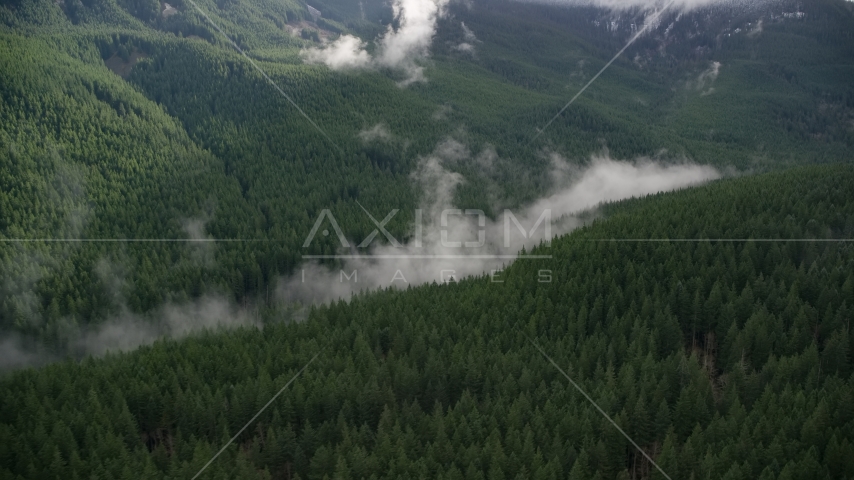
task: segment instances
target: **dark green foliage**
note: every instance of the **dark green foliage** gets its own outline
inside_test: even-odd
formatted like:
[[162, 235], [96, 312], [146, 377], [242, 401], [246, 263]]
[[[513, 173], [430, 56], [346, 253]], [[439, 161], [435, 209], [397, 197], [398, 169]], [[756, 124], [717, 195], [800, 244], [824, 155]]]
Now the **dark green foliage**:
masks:
[[[331, 209], [350, 238], [364, 238], [373, 228], [354, 201], [375, 212], [402, 211], [387, 227], [398, 239], [407, 236], [418, 194], [410, 177], [420, 158], [431, 153], [445, 137], [465, 142], [473, 154], [493, 149], [501, 160], [490, 173], [473, 160], [450, 166], [468, 179], [457, 191], [456, 204], [493, 213], [496, 197], [509, 206], [532, 201], [550, 186], [548, 152], [553, 150], [580, 164], [605, 147], [616, 158], [657, 155], [667, 147], [666, 158], [686, 156], [700, 162], [762, 170], [798, 162], [849, 159], [854, 103], [851, 87], [850, 13], [829, 1], [810, 2], [804, 22], [768, 22], [762, 35], [720, 42], [689, 30], [694, 21], [710, 32], [725, 28], [720, 16], [693, 12], [676, 33], [686, 38], [658, 56], [661, 31], [641, 40], [533, 145], [529, 139], [625, 41], [626, 31], [614, 33], [595, 26], [604, 14], [596, 9], [563, 9], [497, 1], [477, 2], [471, 10], [453, 5], [451, 15], [439, 22], [431, 60], [424, 65], [429, 82], [401, 90], [385, 72], [334, 73], [321, 66], [301, 64], [299, 49], [315, 43], [313, 26], [310, 43], [287, 32], [308, 15], [304, 5], [291, 2], [197, 2], [332, 138], [338, 148], [313, 129], [187, 1], [172, 2], [178, 13], [164, 18], [159, 2], [96, 0], [76, 1], [22, 0], [0, 5], [2, 81], [0, 160], [5, 188], [0, 193], [0, 235], [5, 238], [187, 238], [190, 224], [203, 236], [254, 240], [249, 243], [216, 244], [203, 251], [180, 244], [91, 245], [1, 244], [0, 260], [10, 279], [0, 300], [0, 330], [28, 334], [64, 354], [83, 326], [99, 323], [124, 308], [141, 315], [166, 302], [217, 291], [241, 303], [263, 303], [278, 276], [291, 273], [304, 254], [332, 253], [336, 239], [320, 239], [307, 250], [300, 247], [321, 209]], [[313, 5], [325, 13], [317, 26], [331, 33], [349, 27], [372, 40], [391, 20], [391, 9], [376, 0], [362, 3], [330, 1]], [[712, 96], [688, 85], [714, 60], [724, 64]], [[363, 142], [357, 134], [383, 122], [393, 137], [392, 141]], [[466, 39], [460, 21], [478, 35], [473, 56], [452, 48]], [[104, 281], [97, 266], [105, 262], [122, 273], [123, 282]], [[692, 315], [695, 331], [711, 321], [709, 315]], [[753, 19], [730, 14], [733, 25]], [[661, 334], [671, 338], [672, 324]], [[118, 283], [118, 295], [107, 286]], [[685, 297], [685, 309], [696, 299]], [[104, 62], [125, 79], [110, 73]]]
[[[335, 252], [334, 237], [300, 247], [320, 210], [330, 208], [351, 238], [364, 238], [372, 229], [355, 200], [374, 212], [412, 211], [419, 197], [410, 178], [419, 161], [448, 136], [464, 142], [473, 153], [492, 148], [501, 160], [492, 173], [466, 160], [450, 167], [467, 177], [455, 203], [490, 211], [496, 196], [510, 206], [534, 200], [549, 186], [547, 153], [557, 152], [579, 164], [606, 148], [617, 158], [660, 155], [758, 171], [799, 163], [850, 160], [853, 143], [851, 8], [839, 0], [806, 1], [804, 21], [768, 21], [761, 35], [723, 34], [767, 11], [725, 15], [692, 12], [671, 32], [682, 40], [661, 47], [663, 28], [638, 42], [532, 145], [530, 138], [625, 42], [631, 31], [608, 32], [602, 11], [488, 1], [458, 7], [439, 23], [424, 83], [400, 89], [387, 72], [338, 73], [301, 62], [299, 52], [321, 38], [313, 26], [307, 40], [287, 32], [308, 16], [304, 4], [288, 1], [202, 1], [197, 2], [334, 140], [326, 141], [187, 1], [175, 0], [176, 14], [164, 17], [160, 2], [132, 0], [17, 0], [0, 5], [0, 230], [1, 239], [181, 239], [195, 236], [252, 240], [217, 245], [29, 242], [0, 243], [0, 334], [18, 333], [57, 356], [73, 355], [81, 332], [119, 314], [153, 315], [161, 305], [219, 291], [240, 304], [264, 303], [278, 276], [292, 272], [304, 254]], [[852, 317], [854, 284], [851, 243], [817, 241], [854, 237], [854, 172], [836, 165], [720, 182], [702, 189], [605, 206], [606, 219], [541, 249], [555, 255], [551, 262], [516, 262], [499, 285], [483, 279], [376, 293], [312, 309], [307, 320], [159, 342], [135, 352], [11, 373], [0, 380], [0, 478], [190, 478], [307, 360], [324, 347], [319, 360], [213, 464], [206, 478], [658, 478], [659, 474], [512, 326], [532, 335], [673, 478], [850, 478], [854, 475]], [[312, 4], [324, 12], [316, 27], [334, 35], [351, 29], [371, 41], [393, 21], [386, 3], [325, 1]], [[723, 64], [713, 90], [698, 88], [698, 77], [713, 61]], [[383, 123], [392, 136], [390, 141], [363, 141], [357, 134]], [[616, 242], [608, 238], [740, 239], [702, 242]], [[402, 212], [387, 228], [400, 239], [408, 233], [411, 218]], [[474, 55], [455, 48], [462, 40], [474, 42]], [[459, 22], [465, 22], [479, 40], [467, 40]], [[541, 269], [551, 269], [552, 283], [539, 283]], [[750, 239], [816, 239], [756, 243]], [[265, 314], [279, 321], [283, 314], [270, 307]]]
[[316, 30], [308, 29], [302, 29], [300, 34], [301, 38], [308, 40], [313, 40], [311, 41], [319, 42], [320, 40], [319, 36]]
[[[379, 292], [312, 309], [307, 321], [157, 343], [131, 353], [13, 373], [0, 383], [0, 466], [5, 477], [81, 476], [95, 470], [109, 476], [191, 477], [313, 354], [321, 352], [317, 361], [205, 472], [205, 478], [232, 477], [271, 478], [414, 478], [659, 478], [658, 472], [535, 350], [518, 329], [533, 337], [673, 478], [843, 478], [854, 474], [851, 454], [854, 426], [850, 320], [854, 259], [851, 243], [817, 241], [851, 237], [854, 232], [854, 168], [820, 167], [718, 182], [706, 187], [607, 206], [608, 218], [536, 250], [554, 256], [553, 260], [517, 261], [504, 272], [505, 283], [491, 283], [488, 277], [407, 290]], [[705, 238], [816, 238], [812, 241], [615, 242], [608, 238]], [[553, 270], [553, 283], [537, 282], [541, 269]]]

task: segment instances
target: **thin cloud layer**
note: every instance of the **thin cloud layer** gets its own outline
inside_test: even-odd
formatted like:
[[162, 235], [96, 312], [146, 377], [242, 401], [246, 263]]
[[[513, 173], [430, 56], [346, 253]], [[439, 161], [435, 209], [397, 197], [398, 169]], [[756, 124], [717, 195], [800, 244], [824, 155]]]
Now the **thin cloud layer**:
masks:
[[453, 47], [454, 49], [459, 51], [468, 53], [473, 54], [475, 53], [475, 44], [480, 42], [472, 30], [466, 26], [464, 22], [459, 23], [463, 32], [465, 41]]
[[301, 52], [305, 60], [310, 63], [322, 63], [334, 70], [362, 68], [367, 67], [371, 64], [371, 58], [365, 49], [366, 44], [359, 38], [348, 34], [341, 36], [334, 42], [321, 49], [314, 48], [305, 50]]
[[356, 135], [365, 143], [369, 143], [375, 141], [387, 142], [394, 138], [387, 126], [383, 123], [379, 123], [368, 129], [362, 130]]
[[[697, 90], [704, 90], [701, 95], [706, 96], [714, 93], [713, 85], [719, 74], [720, 73], [721, 63], [716, 61], [711, 63], [710, 68], [700, 74], [695, 85]], [[706, 89], [707, 85], [709, 89]]]
[[[552, 158], [555, 192], [526, 207], [505, 211], [493, 220], [476, 210], [466, 210], [464, 206], [454, 207], [453, 201], [456, 188], [467, 180], [463, 176], [446, 168], [463, 157], [471, 159], [464, 146], [454, 141], [444, 141], [430, 155], [422, 159], [413, 177], [424, 193], [420, 214], [422, 221], [416, 224], [413, 239], [404, 245], [394, 246], [389, 244], [346, 252], [360, 257], [343, 259], [343, 266], [332, 271], [318, 264], [307, 264], [298, 269], [297, 274], [279, 282], [278, 297], [282, 301], [323, 302], [348, 297], [358, 291], [389, 287], [404, 288], [432, 282], [440, 282], [499, 271], [523, 249], [529, 250], [540, 243], [569, 232], [583, 224], [579, 215], [603, 203], [697, 185], [721, 177], [715, 168], [688, 163], [666, 164], [643, 158], [632, 161], [618, 161], [604, 155], [594, 157], [587, 167], [570, 166], [557, 155]], [[374, 216], [383, 217], [386, 212], [374, 212]], [[359, 244], [355, 238], [351, 245]]]
[[[99, 324], [78, 328], [75, 319], [63, 318], [62, 338], [68, 343], [70, 359], [76, 356], [101, 356], [109, 352], [129, 351], [154, 342], [161, 338], [181, 338], [198, 331], [226, 329], [241, 327], [259, 327], [260, 323], [250, 311], [240, 308], [224, 296], [206, 295], [197, 299], [180, 303], [168, 302], [153, 312], [144, 315], [133, 313], [124, 305], [119, 306], [120, 312]], [[0, 338], [0, 373], [22, 368], [42, 365], [63, 359], [34, 339], [11, 332]], [[105, 268], [103, 263], [96, 270]]]
[[377, 50], [373, 58], [366, 50], [366, 44], [360, 39], [351, 35], [343, 35], [333, 42], [321, 48], [306, 49], [301, 53], [306, 62], [313, 63], [322, 63], [334, 70], [374, 67], [383, 67], [397, 69], [403, 69], [406, 73], [406, 79], [400, 82], [401, 86], [424, 80], [423, 68], [416, 63], [427, 56], [435, 33], [438, 19], [443, 16], [450, 0], [394, 0], [392, 7], [398, 28], [389, 25], [386, 31], [377, 41]]
[[207, 295], [198, 299], [183, 303], [166, 303], [152, 315], [145, 316], [134, 314], [123, 308], [123, 312], [99, 325], [82, 331], [80, 336], [71, 343], [76, 350], [92, 355], [99, 356], [109, 352], [128, 351], [153, 342], [161, 337], [180, 338], [197, 331], [246, 326], [259, 326], [259, 322], [247, 311], [240, 308], [223, 296]]

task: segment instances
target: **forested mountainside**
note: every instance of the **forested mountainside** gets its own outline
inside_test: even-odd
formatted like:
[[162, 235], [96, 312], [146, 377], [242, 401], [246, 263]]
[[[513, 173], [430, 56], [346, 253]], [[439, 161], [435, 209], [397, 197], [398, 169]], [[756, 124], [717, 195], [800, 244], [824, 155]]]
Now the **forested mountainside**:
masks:
[[133, 352], [15, 372], [0, 380], [0, 472], [4, 478], [190, 478], [313, 356], [318, 358], [203, 474], [201, 478], [573, 478], [664, 478], [535, 348], [534, 341], [612, 417], [671, 478], [782, 479], [851, 478], [854, 474], [854, 381], [852, 377], [850, 321], [854, 299], [854, 167], [818, 166], [715, 182], [707, 186], [607, 205], [607, 218], [534, 250], [553, 259], [518, 260], [498, 276], [355, 296], [351, 301], [313, 307], [305, 321], [200, 335], [181, 341], [163, 340]]
[[[86, 331], [122, 314], [149, 317], [163, 304], [189, 302], [211, 293], [241, 306], [265, 306], [280, 277], [292, 273], [306, 254], [336, 253], [336, 238], [324, 236], [305, 249], [301, 245], [320, 211], [329, 208], [352, 238], [363, 238], [374, 229], [356, 202], [372, 212], [401, 211], [386, 227], [399, 239], [411, 235], [412, 213], [422, 196], [411, 177], [419, 162], [448, 137], [465, 145], [471, 155], [449, 167], [469, 180], [456, 191], [455, 204], [496, 214], [496, 197], [502, 206], [521, 205], [539, 198], [550, 186], [549, 159], [554, 152], [581, 166], [599, 151], [627, 161], [642, 156], [687, 160], [756, 172], [802, 163], [848, 161], [854, 141], [852, 17], [850, 1], [820, 0], [668, 12], [535, 141], [536, 132], [628, 41], [646, 13], [488, 1], [450, 5], [437, 21], [429, 55], [419, 60], [426, 81], [399, 87], [400, 72], [390, 67], [335, 72], [323, 65], [307, 63], [302, 53], [342, 34], [360, 34], [370, 50], [395, 17], [383, 2], [316, 2], [323, 15], [314, 21], [303, 2], [201, 1], [196, 3], [328, 134], [329, 140], [296, 111], [188, 1], [88, 0], [17, 0], [0, 5], [0, 269], [0, 331], [56, 355], [77, 354], [73, 346]], [[253, 242], [190, 243], [96, 243], [96, 239], [249, 239]], [[485, 174], [475, 155], [486, 150], [501, 160]], [[47, 242], [38, 239], [75, 239], [83, 242]]]

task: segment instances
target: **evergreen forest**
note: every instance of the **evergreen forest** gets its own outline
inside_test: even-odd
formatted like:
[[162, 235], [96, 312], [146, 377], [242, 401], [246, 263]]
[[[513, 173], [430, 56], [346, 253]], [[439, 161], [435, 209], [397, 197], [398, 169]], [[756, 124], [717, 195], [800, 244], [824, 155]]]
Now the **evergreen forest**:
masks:
[[[854, 2], [842, 0], [670, 3], [639, 0], [624, 8], [607, 8], [612, 2], [365, 0], [9, 0], [0, 4], [0, 479], [383, 479], [854, 479], [854, 120]], [[641, 195], [618, 195], [579, 214], [577, 228], [518, 252], [500, 269], [449, 281], [370, 289], [325, 302], [289, 297], [288, 287], [308, 265], [337, 274], [349, 253], [370, 254], [358, 241], [371, 237], [377, 249], [414, 241], [421, 210], [438, 196], [452, 207], [483, 212], [489, 224], [502, 225], [506, 208], [521, 211], [581, 179], [604, 160], [638, 169], [681, 168], [716, 173], [687, 188], [650, 188]], [[404, 59], [392, 64], [390, 45], [427, 20], [426, 47], [411, 41]], [[315, 60], [352, 38], [357, 68]], [[331, 214], [351, 246], [317, 220]], [[424, 182], [438, 170], [448, 185]], [[434, 13], [407, 18], [417, 4]]]

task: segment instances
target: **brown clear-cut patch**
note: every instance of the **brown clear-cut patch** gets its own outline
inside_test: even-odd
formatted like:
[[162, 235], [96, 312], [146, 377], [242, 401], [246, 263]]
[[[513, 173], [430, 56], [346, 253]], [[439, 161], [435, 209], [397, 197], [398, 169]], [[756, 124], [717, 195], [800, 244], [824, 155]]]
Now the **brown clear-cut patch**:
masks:
[[117, 54], [112, 55], [109, 59], [105, 60], [106, 66], [112, 71], [123, 78], [126, 78], [130, 73], [133, 67], [139, 60], [148, 56], [148, 55], [142, 52], [135, 51], [130, 54], [127, 60], [125, 60]]

